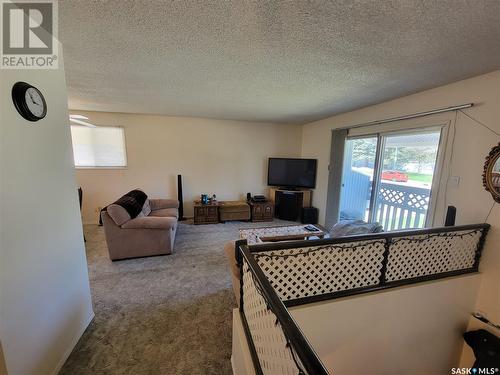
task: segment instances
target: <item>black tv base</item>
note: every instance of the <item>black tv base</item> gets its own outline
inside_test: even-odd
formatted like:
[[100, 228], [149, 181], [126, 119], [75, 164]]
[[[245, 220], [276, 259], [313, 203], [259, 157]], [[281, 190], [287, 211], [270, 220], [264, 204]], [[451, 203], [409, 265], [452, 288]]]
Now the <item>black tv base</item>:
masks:
[[298, 221], [301, 215], [302, 208], [311, 206], [312, 191], [307, 189], [299, 190], [292, 190], [288, 188], [284, 189], [270, 188], [270, 196], [275, 205], [275, 217], [276, 217], [282, 220], [294, 221]]

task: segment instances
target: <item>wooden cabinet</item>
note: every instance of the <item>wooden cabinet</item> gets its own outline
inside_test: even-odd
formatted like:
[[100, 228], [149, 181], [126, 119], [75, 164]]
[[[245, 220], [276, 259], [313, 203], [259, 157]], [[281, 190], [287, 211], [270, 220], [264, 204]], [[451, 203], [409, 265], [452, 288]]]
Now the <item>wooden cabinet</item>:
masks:
[[272, 221], [274, 216], [274, 204], [270, 201], [265, 202], [249, 202], [251, 209], [251, 219], [253, 222], [268, 221]]
[[211, 204], [203, 205], [195, 202], [194, 207], [194, 224], [207, 224], [218, 223], [219, 221], [218, 204]]

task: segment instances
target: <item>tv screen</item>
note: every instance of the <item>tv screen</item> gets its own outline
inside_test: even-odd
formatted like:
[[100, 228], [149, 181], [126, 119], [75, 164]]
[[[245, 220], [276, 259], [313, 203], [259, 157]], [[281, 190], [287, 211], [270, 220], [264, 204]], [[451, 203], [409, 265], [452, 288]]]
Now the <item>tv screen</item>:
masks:
[[268, 186], [293, 187], [315, 188], [316, 172], [317, 160], [315, 159], [275, 158], [269, 158], [268, 169]]

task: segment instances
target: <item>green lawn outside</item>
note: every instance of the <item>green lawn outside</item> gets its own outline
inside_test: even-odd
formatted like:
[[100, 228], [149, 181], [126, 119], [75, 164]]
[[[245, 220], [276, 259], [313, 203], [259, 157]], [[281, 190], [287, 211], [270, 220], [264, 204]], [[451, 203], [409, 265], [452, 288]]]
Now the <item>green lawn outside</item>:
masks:
[[426, 183], [431, 184], [432, 182], [433, 175], [423, 174], [408, 172], [407, 173], [409, 180], [414, 181], [422, 182]]

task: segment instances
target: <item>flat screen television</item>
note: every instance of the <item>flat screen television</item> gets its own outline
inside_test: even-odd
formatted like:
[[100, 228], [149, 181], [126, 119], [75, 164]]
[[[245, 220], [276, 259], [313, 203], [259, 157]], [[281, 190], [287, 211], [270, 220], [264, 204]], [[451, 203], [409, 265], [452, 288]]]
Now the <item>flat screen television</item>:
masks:
[[316, 178], [317, 159], [283, 158], [269, 158], [268, 167], [268, 186], [274, 186], [296, 188], [300, 187], [305, 188], [315, 188]]

